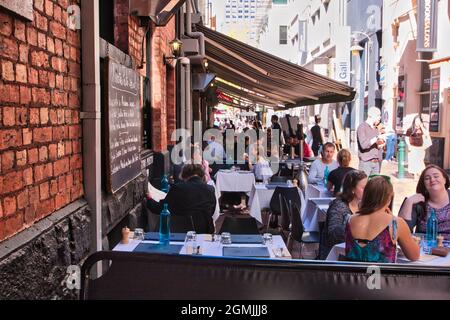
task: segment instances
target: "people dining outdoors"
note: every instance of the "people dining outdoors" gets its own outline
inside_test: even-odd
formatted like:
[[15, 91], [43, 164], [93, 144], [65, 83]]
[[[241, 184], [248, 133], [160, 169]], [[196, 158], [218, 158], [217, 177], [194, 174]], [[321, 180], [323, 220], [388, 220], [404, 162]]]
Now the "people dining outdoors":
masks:
[[408, 146], [408, 172], [414, 175], [414, 180], [417, 181], [421, 173], [425, 168], [424, 160], [425, 156], [426, 149], [431, 146], [432, 143], [429, 131], [424, 126], [421, 116], [419, 115], [414, 117], [413, 122], [411, 126], [406, 132], [406, 138], [405, 140]]
[[346, 174], [342, 184], [343, 188], [341, 193], [338, 193], [337, 198], [330, 203], [327, 213], [324, 228], [322, 234], [320, 245], [320, 259], [325, 260], [334, 245], [344, 242], [345, 238], [345, 230], [349, 217], [354, 214], [359, 210], [359, 205], [363, 196], [364, 189], [367, 183], [367, 176], [363, 171], [353, 170]]
[[450, 181], [446, 172], [438, 166], [434, 165], [429, 165], [422, 173], [418, 182], [415, 194], [405, 199], [400, 209], [399, 216], [403, 218], [408, 224], [411, 230], [416, 227], [415, 231], [419, 233], [426, 233], [426, 227], [427, 219], [432, 209], [434, 208], [438, 222], [438, 233], [444, 236], [444, 240], [450, 240]]
[[193, 149], [192, 155], [193, 163], [195, 164], [199, 164], [202, 166], [205, 173], [205, 182], [209, 182], [211, 179], [210, 172], [211, 174], [212, 170], [209, 166], [209, 165], [208, 161], [203, 158], [202, 151], [199, 146], [195, 146]]
[[389, 180], [383, 176], [375, 176], [369, 180], [364, 190], [363, 196], [360, 207], [356, 214], [350, 217], [347, 224], [345, 234], [345, 255], [347, 260], [363, 262], [380, 263], [395, 263], [397, 258], [397, 243], [399, 244], [405, 257], [412, 261], [418, 260], [420, 256], [420, 250], [419, 246], [412, 237], [409, 227], [403, 218], [394, 216], [389, 207], [394, 195], [393, 187]]
[[315, 160], [311, 165], [308, 176], [308, 183], [314, 184], [318, 184], [323, 183], [325, 170], [328, 166], [328, 173], [338, 168], [338, 162], [333, 159], [336, 149], [335, 144], [328, 142], [323, 147], [321, 154], [321, 158]]
[[205, 173], [201, 164], [185, 164], [182, 169], [181, 176], [183, 181], [172, 186], [164, 199], [158, 202], [153, 199], [151, 194], [147, 194], [147, 207], [155, 214], [160, 214], [164, 204], [168, 203], [168, 208], [172, 215], [188, 216], [192, 216], [194, 225], [197, 233], [214, 233], [213, 215], [216, 207], [216, 200], [214, 187], [210, 186], [205, 183]]
[[249, 168], [254, 174], [257, 181], [265, 181], [269, 179], [273, 176], [273, 172], [270, 166], [270, 164], [265, 155], [265, 149], [260, 145], [256, 148], [252, 148], [251, 151], [254, 152], [247, 157]]
[[355, 169], [350, 166], [351, 159], [351, 155], [350, 151], [346, 149], [343, 149], [338, 152], [337, 159], [339, 166], [338, 168], [330, 172], [328, 179], [328, 184], [327, 186], [328, 190], [333, 191], [334, 196], [340, 192], [341, 192], [341, 186], [343, 181], [346, 174]]

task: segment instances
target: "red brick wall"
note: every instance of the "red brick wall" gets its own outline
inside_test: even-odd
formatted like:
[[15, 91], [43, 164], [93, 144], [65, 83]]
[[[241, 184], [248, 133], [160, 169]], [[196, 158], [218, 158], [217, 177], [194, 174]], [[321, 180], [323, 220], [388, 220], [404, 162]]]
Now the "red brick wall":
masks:
[[152, 73], [151, 77], [152, 85], [152, 113], [153, 145], [155, 151], [163, 151], [167, 150], [168, 138], [171, 133], [170, 130], [174, 127], [175, 119], [175, 94], [176, 90], [175, 73], [173, 69], [169, 66], [164, 65], [163, 59], [163, 55], [170, 56], [169, 42], [175, 38], [175, 17], [173, 17], [165, 27], [160, 27], [152, 26]]
[[67, 29], [67, 6], [80, 1], [58, 0], [34, 0], [34, 22], [28, 22], [10, 14], [6, 10], [0, 9], [0, 51], [0, 241], [11, 236], [77, 199], [83, 195], [82, 154], [80, 112], [80, 32]]

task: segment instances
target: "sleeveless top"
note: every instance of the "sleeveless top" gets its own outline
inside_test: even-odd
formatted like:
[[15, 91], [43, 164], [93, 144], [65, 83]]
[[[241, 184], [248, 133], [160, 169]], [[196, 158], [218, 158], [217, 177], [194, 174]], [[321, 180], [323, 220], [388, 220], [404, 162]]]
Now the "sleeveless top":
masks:
[[[397, 222], [396, 217], [393, 217], [392, 222], [372, 240], [360, 239], [354, 239], [352, 235], [350, 224], [351, 219], [347, 222], [345, 234], [345, 252], [347, 260], [363, 262], [384, 263], [396, 263], [397, 254], [396, 246], [397, 234]], [[393, 231], [393, 236], [392, 238], [389, 231], [391, 224]], [[364, 242], [365, 246], [359, 244]]]

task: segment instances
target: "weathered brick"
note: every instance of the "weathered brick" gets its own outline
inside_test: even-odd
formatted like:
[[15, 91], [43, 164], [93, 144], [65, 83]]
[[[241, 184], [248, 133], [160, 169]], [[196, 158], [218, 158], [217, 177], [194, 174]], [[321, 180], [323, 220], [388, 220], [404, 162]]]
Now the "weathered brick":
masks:
[[56, 141], [60, 141], [68, 138], [68, 130], [66, 126], [60, 126], [56, 127], [53, 127], [53, 140]]
[[42, 86], [49, 86], [49, 80], [48, 71], [43, 70], [39, 70], [39, 84]]
[[[16, 125], [20, 126], [24, 126], [27, 125], [28, 121], [28, 109], [23, 107], [19, 108], [16, 108]], [[24, 137], [23, 136], [23, 141], [25, 141]]]
[[65, 59], [70, 59], [70, 46], [67, 44], [63, 44], [63, 48], [64, 56]]
[[15, 213], [17, 209], [16, 203], [16, 199], [13, 195], [12, 197], [5, 197], [4, 201], [3, 202], [4, 212], [5, 216], [9, 216]]
[[22, 128], [23, 144], [23, 145], [27, 145], [31, 144], [32, 140], [32, 131], [28, 128], [24, 128], [23, 130]]
[[37, 125], [41, 124], [40, 123], [40, 109], [38, 108], [30, 108], [30, 124]]
[[34, 7], [38, 10], [42, 12], [44, 12], [44, 0], [34, 0]]
[[47, 85], [51, 88], [55, 88], [55, 73], [51, 72], [48, 72], [49, 84]]
[[62, 11], [60, 6], [56, 4], [55, 3], [53, 10], [54, 8], [54, 12], [53, 16], [55, 20], [62, 23], [63, 22], [62, 19]]
[[27, 38], [28, 42], [30, 45], [37, 46], [37, 37], [38, 39], [37, 31], [36, 29], [30, 26], [28, 26], [27, 29]]
[[46, 52], [42, 51], [32, 51], [31, 54], [31, 61], [33, 66], [47, 68], [49, 67], [49, 56]]
[[58, 145], [58, 158], [62, 158], [65, 154], [65, 143], [63, 142], [59, 142]]
[[15, 79], [14, 66], [12, 62], [4, 60], [1, 64], [2, 68], [1, 69], [2, 71], [1, 76], [2, 74], [2, 79], [8, 81], [15, 81]]
[[55, 51], [56, 55], [61, 56], [63, 56], [63, 44], [61, 40], [59, 39], [55, 39]]
[[72, 174], [68, 174], [66, 177], [66, 188], [72, 188], [73, 184], [73, 174], [71, 173]]
[[32, 185], [33, 183], [33, 170], [32, 168], [28, 168], [23, 171], [23, 175], [24, 185], [27, 186]]
[[82, 168], [82, 159], [81, 154], [77, 154], [70, 157], [70, 170], [78, 169]]
[[65, 155], [71, 155], [72, 153], [72, 145], [71, 141], [65, 141], [64, 144], [64, 151]]
[[30, 226], [35, 222], [36, 218], [36, 211], [37, 205], [32, 204], [32, 205], [27, 206], [25, 209], [24, 217], [25, 223], [26, 226]]
[[30, 68], [28, 70], [28, 80], [29, 84], [33, 84], [37, 85], [39, 83], [38, 72], [36, 69]]
[[43, 125], [47, 124], [49, 120], [49, 113], [48, 108], [40, 108], [40, 123]]
[[0, 130], [0, 150], [2, 150], [10, 147], [14, 147], [21, 146], [22, 144], [21, 134], [22, 133], [17, 130]]
[[61, 24], [55, 21], [51, 21], [50, 24], [50, 30], [51, 34], [57, 38], [64, 40], [66, 40], [66, 28]]
[[19, 103], [20, 99], [20, 95], [19, 86], [11, 84], [3, 84], [5, 85], [0, 85], [0, 104], [1, 102], [14, 103]]
[[80, 106], [80, 102], [79, 97], [77, 93], [69, 93], [69, 105], [68, 103], [69, 108], [79, 108]]
[[60, 192], [64, 192], [62, 191], [66, 190], [66, 177], [64, 176], [60, 176], [60, 178], [59, 176], [57, 180], [58, 190]]
[[23, 63], [28, 63], [28, 59], [29, 49], [28, 45], [22, 44], [20, 44], [19, 47], [19, 61]]
[[54, 176], [56, 177], [69, 171], [69, 158], [67, 157], [56, 161], [54, 164]]
[[54, 70], [60, 72], [66, 72], [67, 70], [67, 63], [65, 59], [57, 57], [52, 57], [51, 63]]
[[39, 165], [34, 168], [34, 178], [35, 182], [39, 182], [45, 179], [50, 178], [53, 176], [53, 164], [51, 163], [50, 163], [43, 165]]
[[14, 36], [19, 40], [25, 42], [26, 40], [26, 30], [25, 23], [19, 20], [20, 19], [15, 19], [14, 23], [15, 25]]
[[53, 16], [54, 11], [53, 7], [53, 3], [49, 0], [45, 0], [45, 13], [49, 16]]
[[43, 146], [39, 148], [39, 160], [40, 162], [44, 162], [47, 161], [48, 157], [48, 150], [46, 146]]
[[81, 70], [80, 66], [78, 63], [71, 61], [69, 61], [68, 66], [68, 71], [69, 75], [78, 78], [80, 78]]
[[33, 22], [37, 29], [39, 29], [46, 32], [48, 31], [48, 20], [47, 18], [36, 11], [34, 12], [34, 16], [35, 20]]
[[2, 172], [4, 172], [10, 170], [14, 167], [15, 156], [13, 151], [6, 151], [8, 152], [4, 152], [1, 156], [1, 166]]
[[77, 60], [77, 49], [74, 47], [70, 47], [70, 59], [76, 62]]
[[45, 105], [48, 105], [50, 102], [50, 94], [46, 89], [42, 88], [32, 88], [32, 99], [33, 103], [41, 103]]
[[57, 194], [55, 198], [55, 209], [57, 210], [63, 207], [69, 203], [70, 203], [70, 197], [67, 191], [64, 191], [64, 192]]
[[14, 126], [15, 124], [15, 108], [13, 107], [3, 107], [3, 122], [4, 126]]
[[79, 125], [73, 125], [69, 126], [69, 139], [76, 139], [80, 137], [81, 137], [81, 126]]
[[17, 206], [19, 210], [20, 210], [26, 207], [29, 203], [29, 199], [28, 190], [25, 190], [18, 194], [17, 199]]
[[59, 125], [60, 123], [60, 125], [65, 123], [65, 114], [63, 109], [58, 109], [57, 112], [57, 121]]
[[72, 151], [74, 154], [77, 153], [81, 153], [81, 144], [79, 140], [75, 140], [77, 141], [73, 141], [72, 146]]
[[39, 32], [38, 35], [38, 47], [39, 47], [45, 50], [47, 49], [47, 36], [43, 33]]
[[50, 194], [49, 193], [49, 183], [47, 182], [45, 182], [39, 185], [40, 193], [40, 201], [48, 199]]
[[18, 167], [21, 166], [25, 166], [27, 163], [27, 150], [16, 151], [16, 164]]
[[56, 85], [55, 83], [56, 88], [63, 90], [64, 88], [64, 76], [59, 74], [57, 74], [55, 78], [56, 78]]
[[27, 69], [26, 65], [20, 64], [16, 64], [16, 81], [18, 82], [27, 83]]
[[39, 202], [37, 206], [37, 209], [36, 214], [38, 218], [39, 219], [43, 218], [49, 215], [53, 212], [55, 211], [54, 199], [52, 198], [51, 198], [44, 201]]
[[64, 91], [60, 91], [54, 90], [52, 93], [52, 97], [51, 102], [52, 100], [52, 105], [57, 106], [63, 106], [63, 107], [67, 106], [67, 93]]
[[16, 171], [7, 174], [4, 176], [3, 187], [3, 192], [6, 193], [17, 191], [23, 188], [23, 175], [22, 171]]
[[52, 181], [51, 179], [50, 186], [50, 196], [53, 196], [57, 194], [58, 192], [58, 181], [57, 179], [53, 179]]
[[13, 28], [13, 20], [10, 15], [9, 15], [5, 12], [1, 12], [0, 10], [0, 34], [4, 35], [8, 37], [12, 34]]
[[23, 86], [20, 86], [20, 104], [25, 105], [29, 104], [31, 100], [31, 89], [27, 87]]
[[46, 127], [42, 128], [37, 128], [33, 129], [33, 141], [37, 143], [44, 142], [51, 142], [52, 140], [52, 128], [50, 127]]
[[24, 221], [23, 212], [19, 212], [7, 218], [5, 222], [5, 237], [9, 237], [14, 235], [23, 229], [24, 223]]
[[37, 148], [33, 148], [28, 150], [28, 163], [30, 164], [34, 164], [38, 162], [39, 158], [38, 150]]
[[49, 158], [52, 162], [53, 161], [57, 159], [57, 144], [50, 144], [48, 148], [49, 152]]
[[47, 50], [52, 53], [55, 53], [55, 46], [54, 41], [51, 37], [47, 37]]

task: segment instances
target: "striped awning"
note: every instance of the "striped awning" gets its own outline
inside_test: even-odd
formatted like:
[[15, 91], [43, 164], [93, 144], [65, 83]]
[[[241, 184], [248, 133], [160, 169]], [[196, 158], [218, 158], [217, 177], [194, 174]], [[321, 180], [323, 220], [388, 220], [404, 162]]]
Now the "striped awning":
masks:
[[227, 81], [215, 81], [222, 91], [241, 96], [256, 103], [275, 108], [291, 108], [300, 106], [352, 101], [355, 95], [354, 89], [342, 83], [338, 82], [272, 55], [215, 31], [198, 24], [195, 28], [205, 35], [206, 51], [210, 71], [216, 73], [218, 77]]

